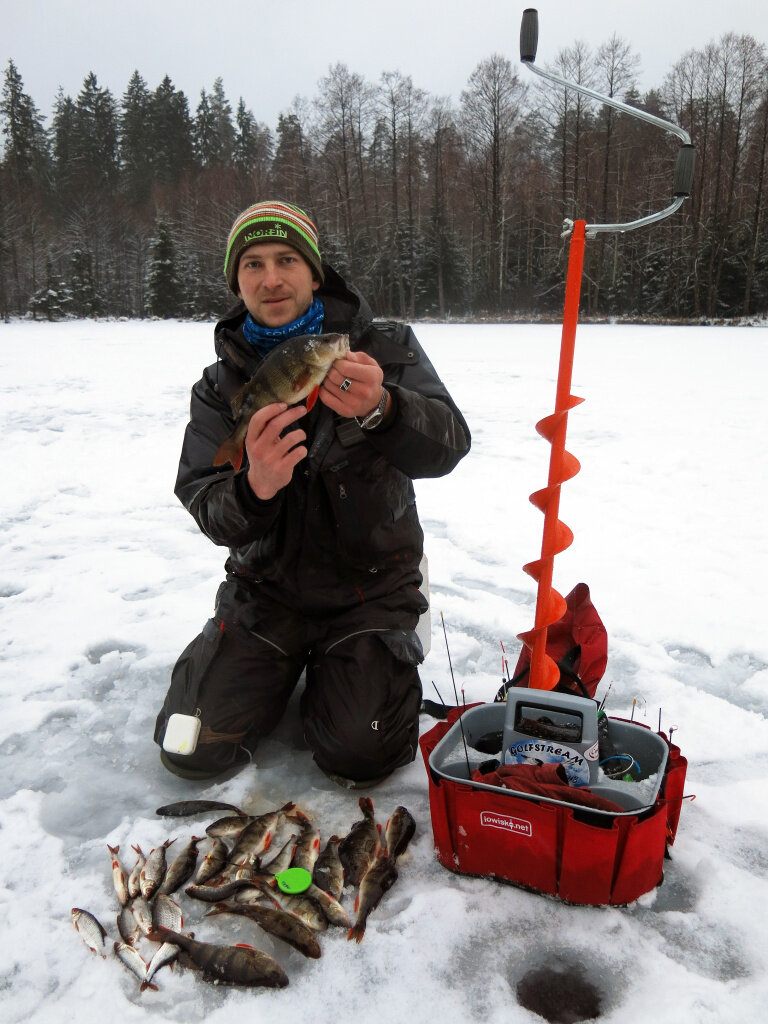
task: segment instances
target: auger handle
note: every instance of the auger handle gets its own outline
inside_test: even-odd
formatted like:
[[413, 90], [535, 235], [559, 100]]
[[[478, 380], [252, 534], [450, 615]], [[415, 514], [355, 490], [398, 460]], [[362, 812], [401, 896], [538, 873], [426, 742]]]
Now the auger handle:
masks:
[[630, 222], [611, 224], [587, 224], [586, 229], [586, 238], [593, 238], [599, 233], [621, 233], [649, 225], [664, 219], [677, 211], [686, 198], [690, 196], [693, 183], [695, 163], [695, 152], [688, 132], [680, 126], [615, 98], [604, 95], [580, 83], [571, 81], [553, 71], [535, 66], [538, 38], [538, 13], [536, 9], [524, 9], [520, 32], [520, 46], [521, 62], [525, 63], [533, 73], [561, 87], [572, 90], [677, 136], [682, 144], [678, 152], [673, 188], [674, 195], [672, 203], [664, 209]]
[[529, 63], [533, 63], [536, 57], [538, 41], [538, 11], [535, 9], [526, 9], [523, 13], [520, 32], [520, 58], [522, 62]]
[[674, 197], [689, 198], [693, 184], [695, 165], [695, 147], [690, 144], [682, 144], [678, 151], [674, 178], [673, 193]]

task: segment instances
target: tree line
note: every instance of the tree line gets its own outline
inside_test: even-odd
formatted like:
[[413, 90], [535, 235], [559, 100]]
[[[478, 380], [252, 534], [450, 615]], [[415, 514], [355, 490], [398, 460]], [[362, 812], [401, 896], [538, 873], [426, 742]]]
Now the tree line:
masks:
[[[57, 319], [69, 316], [211, 317], [230, 303], [222, 271], [225, 238], [236, 213], [254, 201], [274, 196], [307, 208], [320, 227], [322, 254], [365, 293], [377, 314], [405, 318], [560, 316], [568, 242], [562, 236], [564, 220], [579, 218], [591, 223], [624, 223], [669, 205], [677, 143], [657, 128], [565, 89], [543, 85], [497, 53], [477, 64], [457, 102], [428, 94], [400, 71], [386, 72], [374, 83], [340, 63], [329, 67], [312, 100], [296, 98], [271, 130], [241, 100], [233, 110], [220, 77], [194, 107], [167, 76], [153, 90], [136, 70], [119, 100], [89, 72], [76, 99], [59, 91], [47, 126], [12, 59], [5, 70], [0, 106], [3, 145], [0, 166], [0, 315]], [[765, 219], [768, 136], [768, 63], [765, 46], [749, 35], [728, 34], [700, 50], [689, 50], [676, 62], [660, 86], [641, 95], [637, 87], [638, 56], [616, 35], [594, 50], [580, 42], [559, 52], [553, 66], [563, 76], [682, 125], [697, 148], [693, 193], [676, 215], [652, 227], [622, 234], [601, 234], [587, 244], [582, 293], [584, 315], [695, 319], [764, 314], [768, 309], [768, 232]]]

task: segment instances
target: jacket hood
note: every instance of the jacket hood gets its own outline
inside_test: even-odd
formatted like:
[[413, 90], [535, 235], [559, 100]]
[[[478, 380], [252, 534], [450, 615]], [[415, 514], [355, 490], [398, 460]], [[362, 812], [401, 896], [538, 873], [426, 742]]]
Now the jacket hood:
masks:
[[[338, 272], [328, 264], [323, 263], [325, 280], [316, 293], [325, 306], [324, 332], [349, 333], [351, 345], [363, 334], [373, 320], [373, 313], [367, 301], [353, 285], [348, 285]], [[254, 351], [243, 335], [242, 328], [247, 312], [245, 305], [241, 299], [215, 324], [214, 335], [216, 355], [222, 360], [250, 373], [254, 362]]]

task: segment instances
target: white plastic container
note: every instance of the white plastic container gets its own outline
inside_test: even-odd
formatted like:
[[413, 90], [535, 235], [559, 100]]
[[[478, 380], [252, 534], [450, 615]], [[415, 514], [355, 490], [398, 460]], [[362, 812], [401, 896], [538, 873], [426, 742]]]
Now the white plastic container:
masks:
[[506, 710], [503, 734], [503, 759], [505, 764], [524, 763], [542, 764], [562, 762], [571, 785], [580, 786], [594, 784], [598, 779], [598, 758], [597, 704], [594, 700], [575, 695], [529, 688], [510, 688], [507, 693]]
[[[514, 763], [505, 756], [510, 747], [520, 739], [527, 742], [532, 737], [515, 729], [518, 704], [524, 710], [542, 704], [542, 711], [559, 709], [563, 697], [582, 702], [564, 713], [572, 717], [574, 710], [582, 709], [582, 737], [579, 741], [566, 744], [577, 749], [581, 746], [588, 750], [597, 743], [596, 704], [588, 699], [519, 687], [517, 694], [510, 690], [508, 696], [515, 698], [512, 704], [490, 703], [468, 709], [439, 742], [429, 757], [429, 768], [435, 778], [454, 783], [470, 783], [473, 789], [501, 792], [499, 788], [472, 779], [473, 771], [492, 756], [501, 760], [503, 750], [505, 763]], [[637, 782], [628, 783], [607, 778], [599, 770], [597, 758], [588, 760], [590, 776], [594, 770], [595, 782], [590, 784], [591, 791], [625, 808], [622, 814], [630, 814], [653, 805], [664, 777], [669, 748], [663, 738], [645, 727], [622, 720], [609, 718], [610, 736], [614, 746], [635, 760], [637, 768]], [[525, 799], [548, 803], [556, 802], [546, 797], [533, 797], [529, 794], [519, 793]], [[591, 814], [610, 819], [613, 812], [590, 810]], [[584, 705], [590, 704], [595, 708], [593, 720]], [[595, 739], [591, 739], [593, 726]], [[505, 789], [509, 794], [517, 791]]]

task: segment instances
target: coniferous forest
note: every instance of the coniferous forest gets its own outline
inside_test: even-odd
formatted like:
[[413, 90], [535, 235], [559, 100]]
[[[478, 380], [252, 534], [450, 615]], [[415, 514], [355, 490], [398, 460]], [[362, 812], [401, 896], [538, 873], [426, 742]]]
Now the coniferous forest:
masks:
[[[323, 255], [362, 290], [378, 315], [405, 318], [558, 317], [562, 311], [567, 244], [560, 236], [565, 217], [596, 223], [624, 223], [670, 204], [678, 140], [652, 126], [572, 92], [547, 86], [504, 57], [494, 54], [478, 64], [457, 101], [428, 95], [405, 73], [390, 71], [374, 83], [342, 63], [329, 67], [313, 99], [295, 99], [272, 127], [262, 124], [241, 99], [233, 107], [221, 78], [192, 101], [167, 78], [152, 86], [135, 70], [119, 98], [88, 73], [76, 98], [59, 92], [49, 117], [40, 112], [12, 59], [5, 70], [0, 101], [0, 315], [58, 319], [71, 316], [211, 317], [231, 304], [222, 273], [225, 238], [236, 213], [257, 199], [280, 198], [302, 205], [319, 223]], [[620, 235], [600, 235], [587, 245], [582, 292], [583, 315], [695, 320], [758, 315], [768, 312], [768, 246], [766, 160], [768, 153], [768, 59], [765, 46], [748, 35], [727, 34], [704, 49], [685, 52], [658, 87], [640, 95], [636, 83], [637, 55], [616, 35], [595, 50], [578, 43], [560, 52], [553, 67], [559, 74], [678, 123], [688, 131], [696, 148], [695, 187], [680, 212], [657, 225]]]

